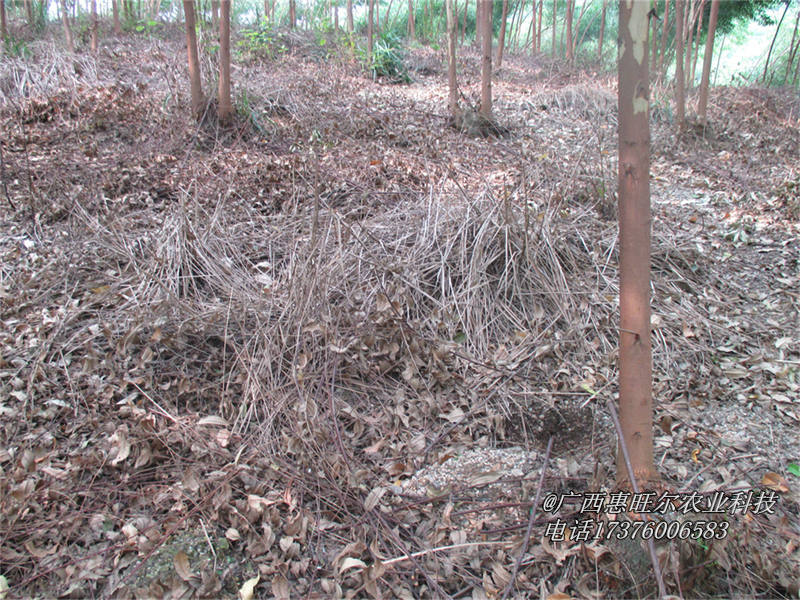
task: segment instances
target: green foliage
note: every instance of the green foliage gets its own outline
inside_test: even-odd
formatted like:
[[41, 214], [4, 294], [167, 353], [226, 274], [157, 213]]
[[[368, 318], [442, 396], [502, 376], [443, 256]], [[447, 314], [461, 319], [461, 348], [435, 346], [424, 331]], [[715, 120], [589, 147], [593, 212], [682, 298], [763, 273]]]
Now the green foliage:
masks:
[[257, 27], [250, 29], [243, 29], [241, 32], [241, 39], [238, 43], [239, 48], [243, 51], [255, 56], [272, 60], [278, 56], [287, 52], [288, 48], [281, 38], [276, 33], [271, 22], [264, 18]]
[[361, 57], [374, 78], [384, 78], [393, 83], [410, 83], [411, 79], [405, 64], [405, 50], [399, 37], [389, 33], [385, 33], [375, 40], [371, 65], [365, 49], [361, 49]]
[[8, 36], [2, 40], [2, 45], [6, 54], [9, 56], [19, 58], [31, 58], [32, 54], [27, 44], [24, 40], [18, 39]]

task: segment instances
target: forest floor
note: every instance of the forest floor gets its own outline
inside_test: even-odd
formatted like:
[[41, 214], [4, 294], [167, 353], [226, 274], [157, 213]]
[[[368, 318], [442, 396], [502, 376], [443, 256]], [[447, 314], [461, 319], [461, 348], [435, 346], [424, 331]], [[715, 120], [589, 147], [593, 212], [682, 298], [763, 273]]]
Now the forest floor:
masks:
[[[30, 42], [27, 58], [3, 57], [0, 78], [3, 172], [0, 193], [0, 572], [14, 597], [502, 597], [646, 597], [657, 593], [649, 557], [639, 542], [546, 538], [547, 524], [593, 516], [569, 501], [557, 512], [537, 511], [529, 541], [525, 535], [535, 494], [615, 490], [616, 438], [606, 403], [617, 391], [616, 93], [614, 76], [567, 68], [542, 56], [507, 55], [492, 84], [501, 136], [473, 138], [448, 127], [445, 53], [418, 46], [405, 57], [412, 83], [393, 84], [367, 77], [347, 44], [315, 33], [275, 34], [259, 52], [237, 46], [232, 75], [237, 118], [228, 129], [217, 126], [212, 102], [201, 126], [189, 119], [184, 42], [178, 29], [103, 40], [99, 54], [67, 57], [50, 41]], [[665, 523], [715, 523], [723, 539], [703, 539], [702, 530], [656, 546], [668, 592], [686, 597], [795, 597], [800, 583], [800, 102], [795, 90], [740, 88], [712, 90], [709, 126], [676, 137], [667, 89], [652, 91], [652, 288], [656, 464], [666, 490], [678, 493], [774, 492], [770, 510], [667, 514]], [[479, 90], [479, 56], [464, 48], [458, 77], [465, 102], [475, 103]], [[213, 89], [213, 60], [204, 54], [205, 90]]]

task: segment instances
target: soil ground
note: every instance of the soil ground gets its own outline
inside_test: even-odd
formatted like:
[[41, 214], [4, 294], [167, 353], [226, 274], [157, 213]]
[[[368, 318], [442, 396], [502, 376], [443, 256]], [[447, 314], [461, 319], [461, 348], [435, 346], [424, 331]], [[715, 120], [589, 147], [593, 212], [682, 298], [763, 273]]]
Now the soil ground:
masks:
[[[189, 119], [185, 53], [179, 29], [105, 38], [97, 56], [65, 57], [51, 41], [30, 42], [27, 58], [4, 57], [0, 77], [3, 164], [0, 233], [0, 572], [14, 597], [300, 597], [499, 598], [507, 587], [514, 597], [644, 597], [656, 593], [650, 558], [638, 543], [546, 539], [545, 530], [556, 518], [574, 521], [579, 507], [535, 515], [530, 540], [525, 534], [535, 494], [614, 490], [616, 440], [606, 401], [617, 397], [616, 94], [612, 75], [565, 67], [540, 56], [507, 54], [493, 84], [498, 135], [474, 138], [448, 127], [444, 52], [416, 46], [405, 57], [412, 83], [398, 84], [368, 78], [343, 39], [312, 33], [277, 33], [260, 49], [237, 46], [232, 76], [237, 117], [229, 129], [216, 126], [212, 101], [200, 126]], [[661, 541], [657, 547], [668, 592], [686, 597], [796, 597], [800, 584], [799, 439], [800, 405], [800, 97], [790, 89], [723, 88], [712, 90], [709, 125], [676, 137], [668, 89], [652, 91], [653, 330], [656, 459], [663, 489], [684, 494], [763, 490], [777, 495], [773, 511], [680, 517], [728, 523], [725, 539]], [[474, 104], [479, 94], [479, 56], [463, 48], [459, 76], [463, 103]], [[203, 58], [205, 90], [213, 89], [213, 56]]]

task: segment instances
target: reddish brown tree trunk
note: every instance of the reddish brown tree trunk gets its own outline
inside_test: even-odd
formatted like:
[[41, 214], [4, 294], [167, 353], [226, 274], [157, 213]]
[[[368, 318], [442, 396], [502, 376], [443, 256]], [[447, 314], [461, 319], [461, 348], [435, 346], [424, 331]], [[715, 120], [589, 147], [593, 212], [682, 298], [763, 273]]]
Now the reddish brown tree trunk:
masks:
[[219, 24], [220, 51], [219, 64], [218, 107], [218, 117], [221, 124], [229, 124], [232, 118], [233, 110], [231, 99], [230, 66], [231, 68], [230, 53], [230, 20], [231, 0], [221, 0]]
[[541, 45], [543, 26], [543, 8], [544, 0], [539, 0], [538, 20], [537, 31], [537, 35], [536, 50], [540, 52], [541, 50]]
[[536, 50], [536, 0], [532, 0], [532, 10], [530, 31], [530, 35], [531, 53], [533, 54]]
[[706, 115], [709, 86], [711, 62], [713, 53], [715, 32], [717, 22], [719, 6], [719, 0], [711, 0], [711, 5], [704, 59], [698, 106], [698, 116], [699, 120], [702, 125], [706, 125]]
[[556, 56], [557, 44], [557, 12], [558, 0], [553, 0], [553, 7], [552, 30], [552, 54], [554, 58]]
[[705, 4], [705, 0], [701, 0], [699, 8], [695, 38], [695, 45], [690, 80], [693, 87], [696, 74], [696, 68], [699, 52], [699, 46], [701, 37], [704, 14], [703, 12]]
[[290, 24], [289, 22], [290, 29], [294, 29], [296, 25], [296, 4], [295, 0], [289, 0], [289, 14]]
[[467, 16], [469, 0], [464, 0], [464, 6], [462, 18], [461, 39], [461, 43], [463, 46], [465, 39], [465, 35], [467, 20]]
[[62, 22], [68, 51], [74, 54], [74, 45], [72, 33], [69, 21], [69, 16], [66, 4], [66, 0], [61, 0], [61, 10]]
[[603, 0], [601, 12], [601, 17], [599, 34], [598, 39], [598, 49], [597, 51], [598, 59], [602, 59], [603, 50], [603, 46], [604, 34], [606, 22], [606, 15], [608, 0]]
[[[620, 315], [619, 414], [623, 437], [632, 463], [634, 477], [642, 489], [658, 479], [653, 460], [652, 369], [650, 322], [650, 235], [649, 148], [648, 20], [649, 2], [622, 1], [620, 7], [618, 84], [619, 138], [618, 186], [619, 199], [620, 263]], [[617, 466], [617, 482], [623, 483], [629, 480], [620, 442]]]
[[2, 38], [0, 41], [4, 41], [8, 37], [7, 22], [6, 10], [5, 5], [5, 0], [0, 0], [0, 37]]
[[508, 0], [503, 0], [501, 22], [498, 39], [497, 61], [497, 69], [501, 68], [506, 32], [506, 24], [508, 12]]
[[481, 44], [482, 50], [481, 73], [481, 99], [480, 114], [488, 119], [491, 118], [492, 108], [491, 80], [492, 72], [492, 0], [478, 0], [482, 34]]
[[775, 33], [770, 44], [761, 80], [762, 84], [765, 83], [771, 56], [776, 39], [777, 39], [780, 28], [788, 10], [790, 3], [788, 0], [786, 0], [785, 8], [779, 21], [777, 25]]
[[[798, 28], [800, 25], [800, 11], [798, 11], [793, 32], [792, 39], [790, 45], [789, 56], [787, 61], [786, 74], [784, 78], [784, 85], [788, 78], [796, 53], [799, 43], [797, 46], [795, 43], [798, 33]], [[724, 36], [723, 39], [724, 42]]]
[[347, 8], [346, 12], [347, 22], [347, 27], [348, 33], [352, 34], [354, 30], [353, 13], [352, 4], [352, 0], [347, 0]]
[[693, 0], [686, 0], [689, 6], [687, 22], [687, 29], [685, 30], [686, 42], [684, 50], [685, 52], [685, 60], [684, 71], [686, 79], [686, 87], [691, 90], [693, 83], [689, 78], [691, 74], [691, 61], [693, 54], [693, 31], [696, 18], [696, 5]]
[[676, 26], [676, 57], [675, 86], [676, 107], [677, 123], [679, 132], [683, 132], [685, 125], [685, 97], [683, 63], [684, 65], [684, 44], [683, 46], [684, 34], [683, 27], [685, 22], [684, 7], [684, 0], [676, 0], [675, 4]]
[[368, 21], [367, 26], [368, 48], [368, 60], [371, 68], [372, 64], [373, 54], [373, 31], [374, 9], [374, 0], [368, 0]]
[[460, 112], [458, 104], [457, 76], [456, 71], [456, 19], [454, 13], [454, 0], [446, 0], [447, 34], [448, 45], [447, 49], [448, 53], [448, 80], [449, 98], [448, 102], [450, 115], [457, 123], [460, 116]]
[[220, 13], [220, 4], [219, 0], [211, 0], [211, 23], [212, 29], [218, 29], [219, 25]]
[[413, 0], [408, 0], [408, 35], [411, 40], [415, 40], [415, 30], [414, 7]]
[[183, 0], [183, 5], [186, 31], [187, 51], [188, 66], [191, 91], [191, 108], [193, 117], [198, 120], [202, 117], [204, 100], [203, 96], [198, 53], [195, 24], [194, 2], [191, 0]]
[[121, 26], [119, 15], [119, 7], [118, 0], [112, 0], [112, 7], [114, 27], [114, 31], [115, 35], [120, 35], [122, 31]]
[[98, 49], [98, 23], [97, 4], [96, 0], [91, 0], [91, 51], [96, 53]]
[[33, 11], [32, 0], [24, 0], [24, 5], [26, 12], [28, 23], [32, 28], [34, 24], [34, 15]]
[[574, 55], [573, 54], [573, 33], [572, 29], [573, 21], [573, 12], [574, 0], [567, 0], [566, 5], [566, 21], [565, 25], [566, 33], [565, 38], [566, 47], [565, 52], [567, 61], [572, 63]]

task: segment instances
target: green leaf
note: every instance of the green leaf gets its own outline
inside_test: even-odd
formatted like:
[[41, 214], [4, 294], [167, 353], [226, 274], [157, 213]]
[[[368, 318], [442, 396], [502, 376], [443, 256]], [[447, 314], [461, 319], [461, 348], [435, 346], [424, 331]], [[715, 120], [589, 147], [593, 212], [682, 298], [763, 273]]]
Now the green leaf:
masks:
[[797, 477], [800, 477], [800, 466], [796, 463], [790, 463], [787, 467], [788, 472], [793, 475]]

